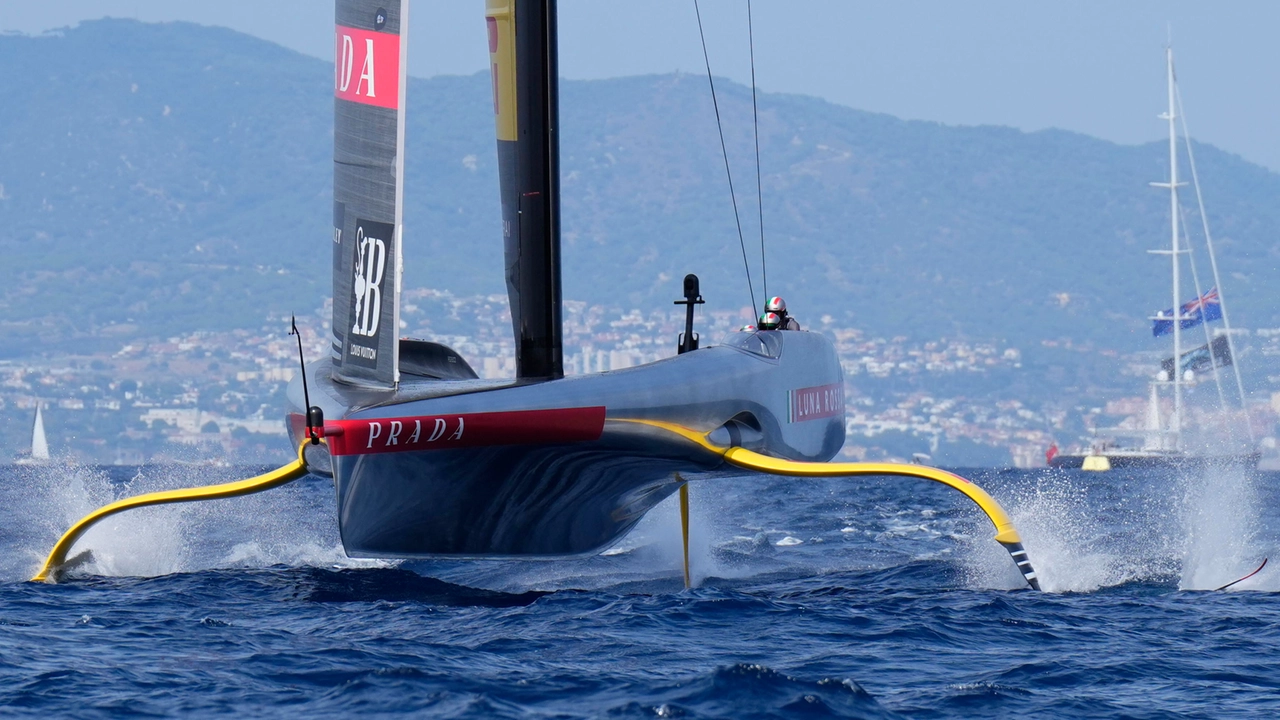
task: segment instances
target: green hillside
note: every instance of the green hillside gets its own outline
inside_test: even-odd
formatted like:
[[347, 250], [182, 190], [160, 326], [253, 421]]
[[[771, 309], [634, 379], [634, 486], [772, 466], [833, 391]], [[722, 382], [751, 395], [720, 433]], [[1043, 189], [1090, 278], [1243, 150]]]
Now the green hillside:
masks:
[[[111, 345], [135, 334], [155, 336], [193, 328], [257, 327], [268, 312], [310, 311], [329, 293], [332, 74], [328, 64], [231, 31], [192, 25], [103, 20], [45, 38], [0, 35], [0, 245], [10, 261], [0, 266], [6, 354], [71, 343]], [[877, 335], [1037, 339], [1067, 337], [1125, 350], [1149, 346], [1145, 315], [1168, 305], [1167, 263], [1144, 252], [1168, 244], [1168, 197], [1146, 184], [1167, 176], [1165, 144], [1126, 147], [1062, 131], [1027, 133], [1000, 127], [951, 127], [863, 112], [805, 97], [764, 93], [759, 100], [770, 294], [784, 294], [801, 319], [828, 313]], [[628, 307], [670, 304], [686, 271], [699, 273], [711, 308], [737, 308], [748, 304], [741, 259], [705, 76], [669, 75], [564, 84], [562, 95], [565, 297]], [[502, 292], [498, 204], [489, 77], [413, 78], [409, 87], [405, 284], [448, 289], [461, 294]], [[1235, 316], [1243, 326], [1280, 326], [1270, 290], [1280, 279], [1280, 176], [1209, 146], [1198, 147], [1198, 160]], [[718, 82], [749, 252], [758, 259], [749, 88]]]

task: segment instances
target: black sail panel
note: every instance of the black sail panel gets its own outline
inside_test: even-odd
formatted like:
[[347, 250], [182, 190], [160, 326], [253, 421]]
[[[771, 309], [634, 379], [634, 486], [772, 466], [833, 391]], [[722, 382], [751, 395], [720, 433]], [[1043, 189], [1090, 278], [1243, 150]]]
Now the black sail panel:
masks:
[[398, 380], [398, 339], [402, 221], [405, 67], [405, 14], [407, 0], [337, 0], [335, 17], [334, 138], [333, 357], [336, 380], [371, 387], [394, 388]]
[[487, 22], [497, 137], [506, 275], [515, 339], [518, 378], [549, 379], [563, 377], [561, 322], [558, 87], [556, 35], [556, 10], [554, 0], [487, 0]]

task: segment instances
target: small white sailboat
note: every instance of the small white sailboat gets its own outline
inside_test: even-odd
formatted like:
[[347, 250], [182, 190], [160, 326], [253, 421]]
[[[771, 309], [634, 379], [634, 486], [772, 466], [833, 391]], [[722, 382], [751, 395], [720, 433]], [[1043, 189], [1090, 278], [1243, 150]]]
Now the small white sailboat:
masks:
[[33, 425], [31, 445], [29, 454], [25, 454], [17, 460], [16, 464], [28, 465], [45, 464], [51, 460], [42, 416], [41, 406], [37, 404], [36, 412]]

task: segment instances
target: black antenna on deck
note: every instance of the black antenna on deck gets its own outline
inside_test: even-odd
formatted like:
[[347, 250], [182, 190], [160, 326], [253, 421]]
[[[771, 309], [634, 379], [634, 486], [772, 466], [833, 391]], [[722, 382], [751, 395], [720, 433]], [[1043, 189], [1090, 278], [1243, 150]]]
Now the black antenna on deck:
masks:
[[694, 311], [696, 305], [705, 303], [700, 293], [698, 277], [694, 274], [687, 274], [684, 279], [684, 300], [678, 300], [673, 303], [686, 306], [686, 314], [685, 331], [680, 336], [678, 346], [678, 354], [698, 349], [699, 343], [699, 336], [693, 332]]
[[306, 432], [312, 445], [319, 445], [319, 434], [315, 431], [317, 427], [323, 429], [324, 422], [322, 408], [310, 405], [305, 363], [300, 333], [296, 325], [296, 317], [291, 315], [291, 328], [289, 334], [297, 338], [299, 360], [304, 397], [304, 405], [306, 409]]

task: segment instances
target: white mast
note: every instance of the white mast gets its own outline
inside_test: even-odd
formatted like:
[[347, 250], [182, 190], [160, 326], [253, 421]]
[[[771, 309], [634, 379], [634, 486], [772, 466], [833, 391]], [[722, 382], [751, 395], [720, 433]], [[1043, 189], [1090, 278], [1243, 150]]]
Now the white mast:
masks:
[[1174, 387], [1174, 412], [1171, 425], [1173, 433], [1173, 450], [1181, 450], [1182, 401], [1181, 373], [1179, 366], [1181, 355], [1181, 324], [1182, 318], [1180, 298], [1180, 267], [1179, 248], [1180, 244], [1177, 163], [1177, 154], [1174, 85], [1175, 84], [1171, 46], [1166, 48], [1167, 63], [1168, 105], [1167, 115], [1169, 127], [1171, 223], [1172, 263], [1172, 290], [1174, 323], [1173, 327]]
[[1181, 450], [1182, 400], [1182, 383], [1180, 370], [1181, 346], [1181, 323], [1184, 318], [1181, 311], [1180, 266], [1179, 254], [1183, 252], [1180, 248], [1177, 160], [1175, 100], [1175, 83], [1171, 45], [1166, 50], [1168, 97], [1168, 111], [1158, 117], [1167, 120], [1169, 127], [1170, 181], [1166, 183], [1150, 183], [1157, 187], [1167, 187], [1170, 191], [1171, 213], [1171, 249], [1166, 251], [1156, 250], [1150, 252], [1157, 254], [1170, 254], [1172, 262], [1172, 292], [1173, 306], [1172, 315], [1174, 367], [1170, 373], [1174, 392], [1174, 408], [1170, 423], [1169, 432], [1172, 438], [1172, 450]]

